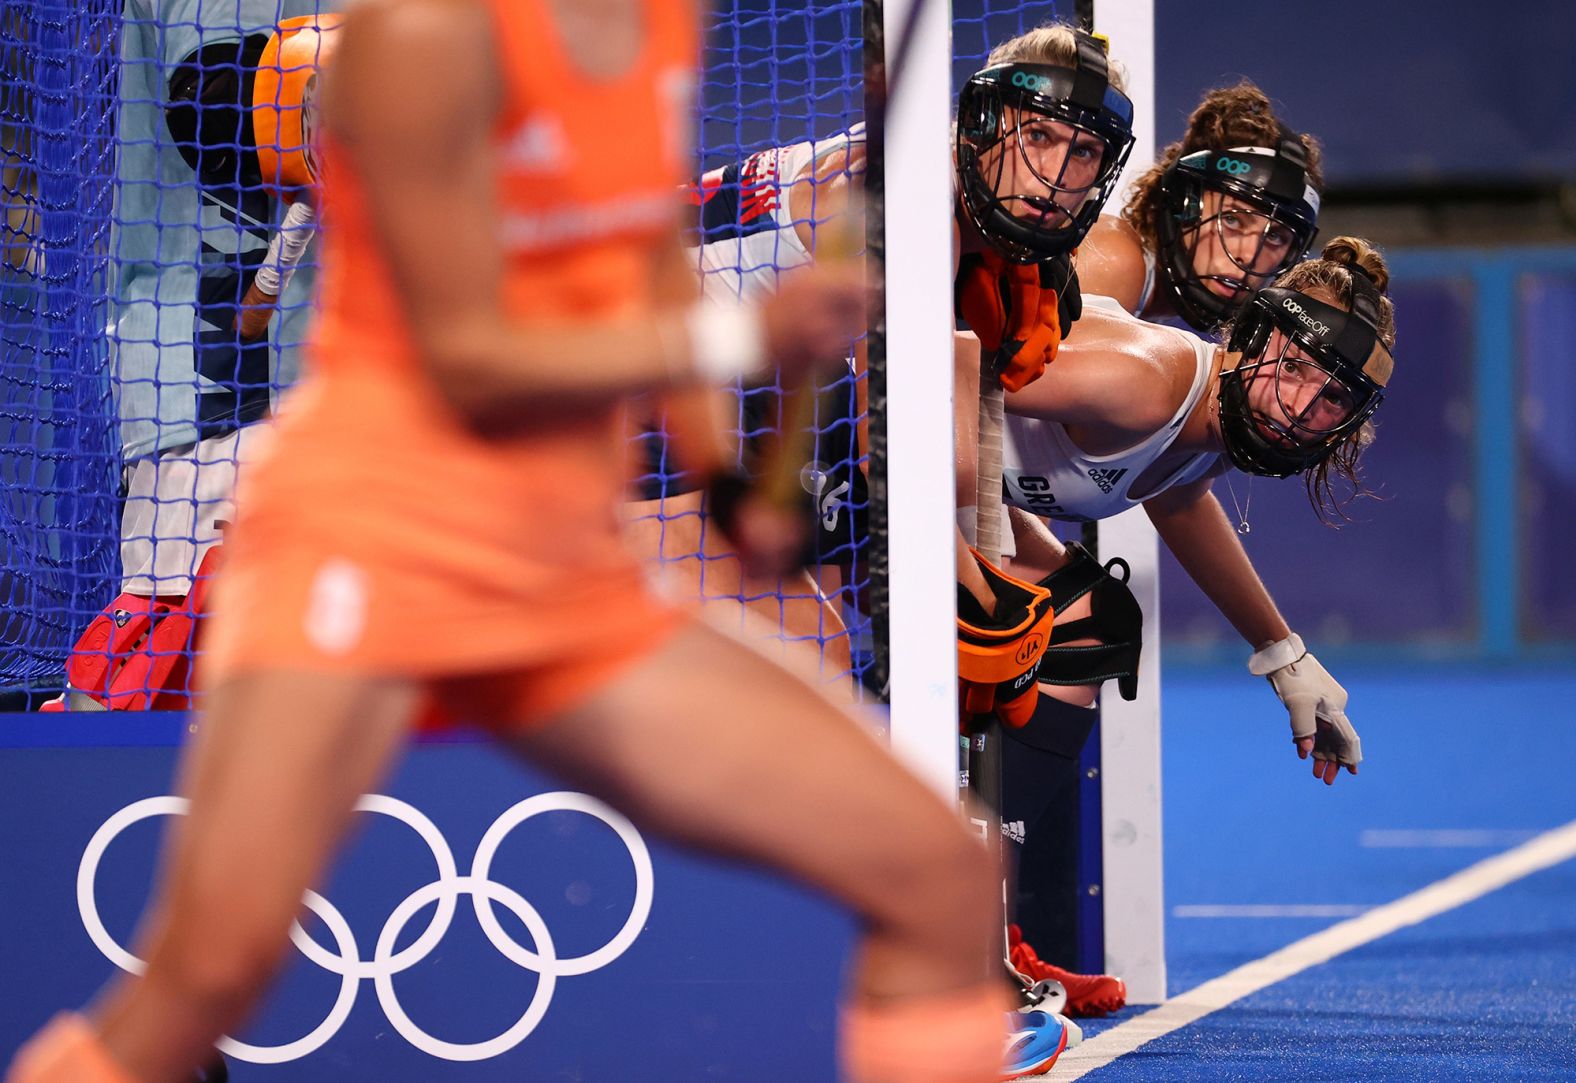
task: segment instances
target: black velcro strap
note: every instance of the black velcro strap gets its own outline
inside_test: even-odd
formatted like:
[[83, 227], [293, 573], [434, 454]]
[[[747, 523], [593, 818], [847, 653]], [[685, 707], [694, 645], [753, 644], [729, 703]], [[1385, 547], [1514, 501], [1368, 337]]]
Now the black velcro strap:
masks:
[[1081, 290], [1077, 274], [1072, 262], [1071, 253], [1043, 261], [1039, 265], [1041, 289], [1050, 289], [1056, 291], [1058, 302], [1058, 319], [1061, 335], [1064, 339], [1070, 334], [1072, 326], [1082, 315], [1082, 305]]
[[1361, 369], [1378, 341], [1377, 328], [1380, 322], [1381, 298], [1375, 285], [1366, 272], [1356, 265], [1348, 265], [1352, 290], [1350, 314], [1352, 318], [1346, 320], [1335, 340], [1334, 346], [1339, 355]]
[[1299, 203], [1304, 199], [1307, 184], [1308, 157], [1302, 139], [1285, 125], [1277, 121], [1278, 132], [1276, 153], [1265, 188], [1269, 195], [1284, 202]]
[[1102, 111], [1105, 106], [1105, 96], [1109, 83], [1108, 62], [1104, 48], [1097, 38], [1081, 30], [1075, 30], [1077, 46], [1077, 65], [1075, 71], [1073, 87], [1069, 99], [1073, 104], [1092, 111]]
[[[1052, 686], [1096, 684], [1116, 678], [1122, 698], [1132, 701], [1137, 695], [1137, 675], [1142, 643], [1142, 610], [1127, 585], [1131, 568], [1118, 557], [1103, 566], [1080, 545], [1068, 544], [1070, 561], [1038, 584], [1051, 592], [1057, 618], [1036, 679]], [[1080, 599], [1091, 594], [1091, 616], [1064, 621], [1059, 616]], [[1100, 643], [1078, 646], [1066, 646], [1071, 640], [1093, 638]]]

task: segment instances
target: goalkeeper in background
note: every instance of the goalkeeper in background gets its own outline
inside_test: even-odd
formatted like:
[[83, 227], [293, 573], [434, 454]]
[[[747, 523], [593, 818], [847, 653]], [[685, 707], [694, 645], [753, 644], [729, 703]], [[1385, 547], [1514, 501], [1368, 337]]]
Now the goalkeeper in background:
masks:
[[232, 495], [239, 466], [251, 456], [259, 422], [271, 416], [277, 393], [297, 377], [315, 281], [315, 218], [303, 129], [310, 129], [312, 75], [331, 50], [336, 17], [318, 0], [126, 0], [121, 34], [112, 325], [110, 332], [126, 489], [121, 534], [121, 593], [85, 633], [67, 669], [67, 693], [56, 706], [84, 709], [188, 708], [189, 659], [207, 560], [233, 513]]

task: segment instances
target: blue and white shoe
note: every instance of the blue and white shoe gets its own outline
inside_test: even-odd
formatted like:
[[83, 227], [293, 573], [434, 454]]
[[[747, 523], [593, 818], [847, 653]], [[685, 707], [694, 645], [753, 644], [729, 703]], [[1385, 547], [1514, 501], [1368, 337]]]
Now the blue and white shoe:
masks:
[[1032, 1007], [1006, 1014], [1008, 1033], [1002, 1075], [1002, 1080], [1013, 1080], [1042, 1074], [1050, 1069], [1065, 1050], [1080, 1043], [1082, 1039], [1081, 1029], [1066, 1017], [1039, 1007]]

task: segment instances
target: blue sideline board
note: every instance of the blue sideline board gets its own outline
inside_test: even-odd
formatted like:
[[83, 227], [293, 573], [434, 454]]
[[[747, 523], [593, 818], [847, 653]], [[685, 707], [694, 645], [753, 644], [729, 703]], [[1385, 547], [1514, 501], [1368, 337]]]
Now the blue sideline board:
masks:
[[[555, 782], [476, 739], [416, 744], [381, 790], [383, 813], [362, 813], [352, 842], [323, 890], [326, 917], [304, 918], [312, 959], [296, 947], [261, 1016], [237, 1038], [260, 1050], [229, 1060], [236, 1080], [656, 1080], [749, 1079], [803, 1082], [834, 1079], [835, 1004], [853, 934], [850, 918], [820, 897], [753, 870], [699, 858], [652, 842], [648, 877], [640, 869], [644, 838], [626, 839]], [[27, 1034], [59, 1008], [82, 1006], [117, 969], [106, 953], [127, 949], [150, 888], [157, 844], [174, 801], [172, 778], [185, 715], [0, 715], [0, 1059], [7, 1060]], [[499, 900], [491, 930], [479, 918], [470, 895], [459, 895], [447, 930], [433, 930], [440, 850], [453, 858], [453, 876], [466, 877], [489, 835], [497, 842], [478, 890]], [[532, 929], [545, 933], [557, 962], [545, 964]], [[98, 856], [91, 881], [78, 882], [89, 845]], [[648, 886], [649, 914], [639, 918], [639, 896]], [[354, 970], [342, 961], [352, 950], [360, 964]]]

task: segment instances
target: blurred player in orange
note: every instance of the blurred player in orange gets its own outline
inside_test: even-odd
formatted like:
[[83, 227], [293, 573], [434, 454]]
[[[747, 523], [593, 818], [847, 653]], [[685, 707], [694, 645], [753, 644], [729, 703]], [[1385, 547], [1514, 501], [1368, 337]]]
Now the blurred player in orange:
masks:
[[[246, 1016], [279, 966], [303, 892], [321, 877], [359, 795], [378, 782], [434, 700], [491, 729], [501, 743], [619, 805], [639, 823], [682, 841], [755, 860], [821, 888], [853, 909], [863, 933], [844, 1019], [843, 1063], [849, 1079], [971, 1083], [997, 1078], [1004, 1036], [1000, 981], [983, 977], [994, 939], [996, 872], [955, 815], [811, 686], [651, 593], [620, 535], [626, 397], [723, 381], [774, 365], [790, 381], [840, 358], [864, 316], [862, 273], [830, 260], [757, 308], [700, 309], [678, 247], [675, 193], [683, 178], [696, 51], [694, 10], [658, 0], [383, 0], [352, 9], [324, 85], [325, 289], [313, 370], [281, 414], [275, 445], [244, 482], [206, 659], [206, 715], [181, 769], [191, 813], [175, 833], [138, 951], [148, 969], [109, 988], [88, 1017], [62, 1014], [21, 1051], [7, 1078], [15, 1083], [179, 1080]], [[735, 544], [766, 555], [777, 544], [772, 507], [745, 495]], [[415, 61], [443, 78], [411, 78]], [[827, 785], [831, 763], [847, 783]]]

